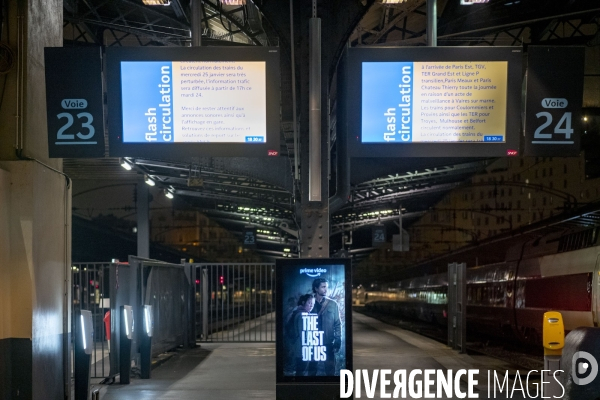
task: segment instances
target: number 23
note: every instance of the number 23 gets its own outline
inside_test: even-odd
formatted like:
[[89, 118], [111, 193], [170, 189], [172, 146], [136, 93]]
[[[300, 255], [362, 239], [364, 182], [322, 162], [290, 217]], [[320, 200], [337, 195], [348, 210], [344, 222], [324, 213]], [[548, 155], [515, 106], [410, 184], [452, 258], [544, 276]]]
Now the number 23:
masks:
[[[76, 115], [78, 119], [86, 118], [87, 121], [81, 124], [82, 128], [88, 129], [88, 134], [82, 134], [80, 131], [76, 134], [78, 138], [85, 140], [89, 139], [93, 137], [95, 133], [95, 129], [92, 124], [93, 122], [93, 116], [87, 112], [83, 112]], [[68, 113], [61, 113], [57, 115], [58, 119], [67, 118], [67, 123], [60, 128], [57, 133], [57, 140], [65, 140], [74, 139], [74, 135], [64, 134], [65, 131], [73, 125], [74, 120], [72, 114]]]

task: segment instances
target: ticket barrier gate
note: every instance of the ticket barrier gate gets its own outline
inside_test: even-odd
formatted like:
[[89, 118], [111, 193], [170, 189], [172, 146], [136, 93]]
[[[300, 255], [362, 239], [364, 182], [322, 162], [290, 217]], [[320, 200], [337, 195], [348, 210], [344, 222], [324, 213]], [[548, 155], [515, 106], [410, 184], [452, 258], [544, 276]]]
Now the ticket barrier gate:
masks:
[[91, 311], [85, 310], [81, 310], [79, 315], [78, 328], [75, 336], [75, 363], [74, 367], [75, 389], [75, 400], [88, 400], [89, 396], [91, 357], [94, 347], [94, 335]]
[[143, 312], [143, 317], [144, 323], [143, 330], [140, 341], [140, 351], [141, 373], [141, 379], [150, 379], [151, 363], [151, 346], [154, 327], [152, 305], [144, 305]]
[[120, 326], [121, 328], [119, 333], [120, 337], [119, 359], [120, 371], [120, 384], [130, 384], [131, 366], [131, 351], [134, 328], [135, 328], [133, 310], [132, 306], [125, 305], [120, 307], [120, 315], [121, 321]]

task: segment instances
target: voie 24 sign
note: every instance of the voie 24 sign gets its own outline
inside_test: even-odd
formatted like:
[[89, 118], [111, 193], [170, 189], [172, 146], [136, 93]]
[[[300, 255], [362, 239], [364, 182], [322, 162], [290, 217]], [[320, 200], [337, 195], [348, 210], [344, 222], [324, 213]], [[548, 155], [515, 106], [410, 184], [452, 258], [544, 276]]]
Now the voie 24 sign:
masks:
[[584, 47], [529, 46], [528, 51], [527, 90], [525, 136], [525, 156], [578, 156], [580, 149], [580, 139], [583, 93]]
[[53, 158], [88, 158], [103, 157], [105, 149], [104, 140], [104, 122], [101, 59], [100, 48], [45, 48], [47, 120], [49, 156]]

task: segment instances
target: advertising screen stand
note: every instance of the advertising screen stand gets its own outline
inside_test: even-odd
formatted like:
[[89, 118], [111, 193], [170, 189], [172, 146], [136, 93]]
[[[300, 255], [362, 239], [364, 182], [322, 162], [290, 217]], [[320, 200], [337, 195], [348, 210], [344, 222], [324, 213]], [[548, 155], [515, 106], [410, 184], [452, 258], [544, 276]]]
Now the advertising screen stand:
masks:
[[87, 400], [89, 396], [91, 356], [94, 345], [93, 336], [93, 328], [91, 312], [86, 310], [81, 310], [77, 330], [75, 345], [75, 366], [74, 370], [75, 390], [75, 400]]
[[276, 294], [276, 308], [283, 311], [276, 315], [277, 338], [276, 347], [276, 398], [289, 400], [313, 398], [318, 399], [340, 399], [340, 370], [352, 370], [351, 286], [351, 263], [349, 259], [283, 259], [276, 262], [277, 289]]
[[325, 383], [321, 384], [301, 383], [278, 383], [276, 386], [276, 400], [299, 400], [312, 399], [327, 400], [340, 399], [340, 395], [339, 382], [337, 383]]
[[120, 307], [120, 315], [121, 321], [120, 328], [120, 357], [119, 361], [120, 367], [120, 384], [130, 384], [131, 360], [131, 343], [133, 336], [134, 325], [133, 314], [133, 310], [131, 306], [125, 305]]

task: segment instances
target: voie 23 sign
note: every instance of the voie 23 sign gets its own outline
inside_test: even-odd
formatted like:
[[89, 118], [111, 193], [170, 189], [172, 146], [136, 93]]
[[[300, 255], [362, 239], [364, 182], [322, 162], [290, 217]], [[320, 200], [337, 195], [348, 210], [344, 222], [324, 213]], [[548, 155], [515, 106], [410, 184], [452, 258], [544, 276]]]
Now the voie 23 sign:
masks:
[[49, 157], [54, 158], [88, 158], [104, 157], [104, 114], [103, 110], [102, 65], [100, 48], [45, 48], [47, 118]]

